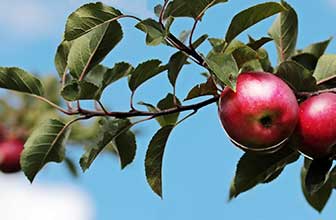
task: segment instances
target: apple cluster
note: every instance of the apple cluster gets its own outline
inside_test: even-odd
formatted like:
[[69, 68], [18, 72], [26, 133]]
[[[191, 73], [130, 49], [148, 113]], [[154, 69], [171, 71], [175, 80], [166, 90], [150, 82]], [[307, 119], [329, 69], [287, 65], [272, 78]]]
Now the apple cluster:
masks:
[[228, 87], [224, 89], [221, 95], [219, 103], [219, 116], [223, 126], [231, 141], [239, 147], [245, 150], [264, 152], [269, 152], [278, 149], [282, 146], [294, 135], [299, 138], [299, 142], [298, 150], [304, 155], [314, 159], [323, 158], [332, 158], [335, 153], [333, 148], [336, 144], [336, 94], [328, 92], [319, 94], [309, 97], [304, 101], [299, 103], [292, 89], [281, 79], [272, 73], [262, 72], [245, 72], [238, 75], [235, 91]]
[[8, 135], [5, 129], [1, 127], [0, 130], [0, 171], [4, 172], [5, 173], [13, 173], [17, 172], [21, 170], [20, 161], [21, 152], [23, 151], [24, 145], [24, 141], [19, 138]]

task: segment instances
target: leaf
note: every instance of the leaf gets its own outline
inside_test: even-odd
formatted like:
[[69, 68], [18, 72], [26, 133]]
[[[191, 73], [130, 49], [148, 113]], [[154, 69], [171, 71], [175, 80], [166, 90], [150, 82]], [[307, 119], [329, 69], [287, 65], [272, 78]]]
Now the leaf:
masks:
[[146, 44], [150, 46], [154, 46], [158, 45], [162, 42], [163, 42], [166, 36], [166, 33], [162, 26], [158, 22], [154, 20], [149, 18], [138, 23], [135, 27], [141, 30], [147, 34], [146, 39]]
[[330, 197], [332, 192], [332, 185], [330, 180], [327, 181], [319, 190], [312, 194], [309, 193], [306, 187], [305, 183], [307, 172], [308, 172], [306, 168], [304, 167], [302, 167], [301, 172], [301, 186], [304, 196], [307, 201], [316, 211], [321, 212], [324, 208]]
[[0, 88], [2, 88], [15, 91], [20, 92], [42, 96], [44, 92], [44, 89], [42, 84], [40, 80], [31, 74], [21, 69], [14, 67], [0, 67]]
[[326, 182], [327, 181], [328, 173], [332, 165], [332, 161], [328, 159], [316, 159], [311, 162], [311, 163], [307, 171], [304, 182], [306, 191], [309, 193], [307, 194], [313, 194], [321, 189]]
[[121, 63], [116, 63], [113, 68], [107, 70], [107, 71], [104, 75], [103, 79], [103, 83], [102, 83], [104, 88], [113, 83], [117, 81], [122, 78], [130, 75], [134, 69], [129, 63], [123, 62], [119, 62]]
[[256, 50], [260, 48], [265, 44], [273, 40], [272, 38], [267, 37], [263, 37], [257, 40], [252, 39], [254, 38], [249, 37], [250, 41], [247, 45], [248, 46], [254, 50]]
[[331, 184], [334, 189], [336, 188], [336, 166], [332, 167], [334, 168], [329, 172], [329, 177]]
[[145, 164], [145, 169], [147, 180], [147, 181], [154, 192], [162, 198], [162, 164], [164, 152], [169, 136], [174, 126], [169, 125], [169, 126], [162, 127], [153, 137], [150, 142], [146, 155]]
[[73, 42], [66, 41], [62, 41], [60, 45], [58, 46], [54, 61], [56, 69], [60, 77], [62, 78], [64, 74], [67, 69], [68, 63], [68, 57], [72, 43]]
[[292, 61], [293, 60], [305, 67], [307, 69], [313, 72], [316, 67], [318, 60], [313, 54], [307, 53], [301, 53], [299, 54], [291, 57]]
[[154, 12], [157, 17], [160, 17], [161, 12], [163, 8], [164, 7], [160, 4], [156, 5], [154, 8]]
[[65, 157], [65, 142], [67, 139], [71, 129], [66, 128], [64, 124], [57, 120], [51, 119], [44, 122], [35, 129], [24, 145], [24, 149], [22, 153], [20, 162], [22, 169], [24, 173], [31, 182], [33, 181], [36, 175], [47, 163], [51, 162], [55, 162], [59, 163], [63, 161]]
[[86, 4], [79, 8], [68, 17], [65, 30], [65, 39], [69, 41], [73, 40], [97, 28], [101, 28], [101, 26], [105, 26], [112, 21], [122, 14], [120, 11], [112, 7], [103, 4], [99, 2], [93, 3]]
[[226, 34], [225, 38], [226, 42], [230, 43], [234, 38], [247, 29], [257, 23], [277, 13], [284, 11], [285, 9], [281, 4], [274, 2], [266, 2], [268, 3], [264, 3], [256, 5], [240, 12], [236, 15], [234, 17], [231, 22]]
[[317, 59], [323, 55], [326, 49], [333, 38], [331, 36], [330, 38], [324, 41], [315, 43], [310, 45], [302, 50], [302, 53], [306, 53], [313, 54]]
[[134, 69], [129, 63], [123, 62], [119, 62], [121, 63], [116, 63], [113, 68], [108, 68], [102, 65], [98, 65], [91, 70], [87, 75], [85, 78], [85, 81], [89, 82], [99, 87], [99, 93], [98, 91], [96, 97], [100, 96], [104, 89], [113, 83], [124, 77], [125, 77], [129, 76]]
[[239, 71], [238, 66], [234, 58], [230, 53], [230, 55], [226, 54], [212, 54], [206, 58], [206, 62], [211, 70], [218, 79], [224, 84], [228, 86], [232, 89], [235, 90], [237, 77], [238, 77]]
[[238, 66], [238, 68], [242, 68], [244, 64], [253, 60], [255, 60], [259, 58], [257, 52], [248, 46], [246, 45], [242, 45], [238, 47], [233, 51], [232, 50], [232, 54]]
[[[168, 77], [170, 82], [173, 87], [175, 87], [176, 81], [179, 74], [182, 69], [182, 68], [187, 62], [188, 56], [184, 53], [180, 51], [172, 55], [169, 61], [168, 66]], [[196, 49], [198, 47], [207, 39], [208, 35], [202, 35], [201, 37], [196, 40], [193, 44], [193, 47]]]
[[100, 90], [100, 88], [96, 85], [90, 82], [84, 81], [73, 81], [67, 84], [66, 84], [64, 88], [62, 89], [61, 94], [64, 99], [68, 101], [85, 100], [99, 100], [101, 95]]
[[271, 72], [271, 73], [273, 72], [273, 68], [269, 59], [269, 57], [267, 51], [263, 48], [259, 48], [257, 52], [258, 52], [259, 61], [262, 66], [263, 70], [267, 72]]
[[257, 50], [263, 46], [265, 46], [263, 45], [273, 40], [272, 38], [267, 37], [263, 37], [257, 40], [254, 40], [250, 35], [249, 38], [250, 42], [246, 45], [252, 48], [253, 50]]
[[224, 39], [214, 38], [209, 38], [208, 40], [211, 45], [214, 52], [217, 53], [222, 53], [224, 49], [227, 44]]
[[182, 31], [179, 35], [179, 40], [184, 43], [185, 43], [189, 36], [190, 36], [191, 32], [190, 30], [186, 30]]
[[192, 88], [189, 92], [187, 96], [184, 100], [185, 101], [193, 99], [198, 97], [210, 95], [217, 95], [217, 88], [215, 84], [214, 83], [212, 78], [208, 78], [206, 82], [205, 83], [199, 84]]
[[278, 58], [279, 62], [286, 61], [290, 56], [294, 54], [297, 40], [298, 30], [298, 18], [296, 13], [294, 9], [290, 5], [283, 1], [282, 0], [282, 4], [288, 9], [286, 11], [282, 11], [275, 21], [271, 27], [269, 31], [269, 35], [274, 39], [276, 46], [278, 54]]
[[[158, 102], [157, 107], [160, 110], [164, 110], [175, 107], [174, 99], [176, 100], [176, 104], [179, 105], [181, 105], [180, 101], [172, 94], [169, 93], [165, 98]], [[158, 117], [156, 119], [162, 127], [169, 125], [175, 125], [178, 119], [179, 115], [179, 113], [173, 113], [175, 114], [171, 114]]]
[[123, 169], [133, 161], [136, 153], [136, 138], [134, 133], [129, 130], [129, 131], [123, 133], [116, 137], [114, 141], [113, 140], [113, 145], [116, 150], [118, 153], [120, 160], [122, 170]]
[[255, 186], [260, 183], [262, 183], [270, 179], [270, 177], [281, 170], [287, 165], [295, 161], [299, 158], [298, 152], [288, 147], [284, 147], [284, 148], [274, 153], [270, 154], [245, 153], [241, 158], [237, 166], [236, 174], [233, 180], [230, 191], [230, 199], [237, 197], [241, 193], [247, 191]]
[[276, 74], [281, 78], [287, 82], [290, 86], [298, 92], [309, 91], [313, 91], [317, 88], [315, 79], [312, 75], [312, 73], [301, 65], [293, 61], [286, 61], [282, 63], [281, 63], [278, 69]]
[[85, 154], [81, 157], [80, 162], [81, 167], [83, 171], [86, 171], [91, 165], [96, 158], [104, 149], [109, 143], [113, 141], [119, 136], [124, 133], [128, 131], [132, 125], [130, 121], [126, 119], [107, 119], [103, 118], [105, 119], [100, 120], [100, 128], [98, 132], [96, 133], [98, 134], [97, 138], [96, 143], [90, 146], [87, 150]]
[[213, 6], [219, 3], [223, 3], [228, 1], [226, 0], [174, 0], [169, 3], [165, 12], [164, 17], [167, 18], [168, 16], [179, 17], [188, 17], [197, 18], [204, 10]]
[[69, 53], [68, 60], [68, 65], [70, 70], [70, 74], [76, 79], [86, 74], [95, 66], [100, 63], [111, 50], [121, 41], [123, 35], [120, 24], [116, 22], [112, 22], [108, 23], [104, 23], [88, 33], [80, 37], [73, 41], [72, 46]]
[[160, 66], [161, 62], [162, 61], [156, 60], [149, 60], [138, 65], [132, 73], [129, 81], [129, 89], [130, 87], [131, 91], [135, 91], [140, 85], [149, 79], [155, 76], [165, 70], [165, 69], [160, 68], [163, 66]]
[[78, 172], [76, 166], [72, 160], [70, 158], [66, 157], [64, 160], [65, 164], [67, 168], [74, 177], [78, 177]]
[[330, 77], [332, 77], [336, 75], [336, 55], [334, 54], [325, 54], [327, 55], [322, 55], [319, 59], [315, 70], [313, 75], [316, 79], [318, 81], [324, 80]]

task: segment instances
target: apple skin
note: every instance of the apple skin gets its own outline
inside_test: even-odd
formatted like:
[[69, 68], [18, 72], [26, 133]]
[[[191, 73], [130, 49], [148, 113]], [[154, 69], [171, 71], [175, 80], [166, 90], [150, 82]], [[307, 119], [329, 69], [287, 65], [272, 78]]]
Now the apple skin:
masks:
[[301, 138], [301, 143], [299, 149], [302, 153], [306, 155], [315, 159], [320, 158], [326, 157], [332, 153], [333, 147], [336, 143], [336, 94], [332, 93], [323, 93], [309, 98], [300, 104], [299, 119], [297, 127], [297, 131]]
[[24, 142], [18, 139], [9, 139], [11, 140], [6, 140], [1, 142], [0, 145], [0, 170], [5, 173], [12, 173], [17, 172], [21, 170], [20, 161], [20, 157], [21, 153], [23, 150]]
[[299, 107], [295, 96], [293, 92], [286, 83], [272, 73], [262, 72], [246, 72], [240, 74], [237, 79], [236, 92], [235, 92], [227, 86], [223, 91], [220, 98], [218, 113], [223, 126], [229, 137], [238, 143], [249, 148], [258, 149], [266, 148], [277, 145], [285, 140], [292, 134], [296, 126], [298, 118]]

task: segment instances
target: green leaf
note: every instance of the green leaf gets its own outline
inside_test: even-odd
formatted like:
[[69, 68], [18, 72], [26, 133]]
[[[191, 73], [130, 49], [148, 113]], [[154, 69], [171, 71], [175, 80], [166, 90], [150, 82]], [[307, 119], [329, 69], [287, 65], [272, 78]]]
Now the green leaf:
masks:
[[104, 26], [114, 20], [119, 16], [123, 14], [120, 11], [112, 7], [107, 6], [99, 2], [95, 3], [86, 4], [79, 8], [68, 17], [65, 30], [65, 39], [69, 41], [73, 40], [97, 28]]
[[72, 43], [73, 42], [66, 41], [62, 41], [60, 45], [58, 46], [54, 61], [56, 69], [60, 77], [62, 78], [64, 74], [67, 69], [68, 65], [68, 57]]
[[228, 1], [226, 0], [178, 0], [174, 0], [169, 3], [164, 15], [165, 19], [169, 16], [178, 17], [188, 17], [197, 18], [204, 10], [213, 6], [219, 3], [223, 3]]
[[[176, 104], [179, 105], [181, 105], [180, 101], [172, 94], [169, 93], [165, 98], [158, 102], [157, 107], [160, 110], [164, 110], [175, 107], [174, 99], [176, 100]], [[178, 119], [179, 115], [179, 113], [173, 113], [175, 114], [171, 114], [158, 117], [156, 119], [162, 127], [169, 125], [175, 125]]]
[[0, 88], [2, 88], [15, 91], [20, 92], [42, 96], [44, 92], [44, 89], [42, 84], [40, 80], [31, 74], [21, 69], [14, 67], [0, 67]]
[[115, 139], [113, 144], [115, 148], [118, 153], [120, 159], [121, 167], [123, 170], [127, 165], [131, 164], [135, 157], [136, 151], [136, 139], [135, 134], [131, 131], [130, 130], [126, 132], [121, 134], [117, 137]]
[[99, 87], [99, 92], [97, 92], [95, 97], [99, 97], [103, 91], [106, 87], [124, 77], [125, 77], [129, 76], [134, 69], [129, 63], [123, 62], [119, 62], [121, 63], [116, 63], [113, 68], [108, 68], [102, 65], [98, 65], [91, 70], [85, 77], [85, 81], [89, 82]]
[[129, 89], [130, 87], [131, 91], [135, 91], [140, 85], [149, 79], [155, 76], [165, 70], [161, 65], [160, 67], [161, 61], [159, 60], [149, 60], [138, 65], [132, 73], [129, 81]]
[[103, 118], [105, 119], [100, 120], [100, 128], [98, 132], [96, 133], [98, 134], [97, 138], [96, 143], [90, 146], [87, 150], [85, 154], [81, 157], [80, 162], [81, 167], [83, 171], [85, 171], [89, 168], [100, 152], [102, 152], [109, 143], [116, 140], [116, 138], [120, 136], [122, 134], [128, 131], [132, 125], [130, 121], [126, 119], [107, 119]]
[[336, 188], [336, 166], [334, 166], [332, 170], [331, 170], [329, 174], [329, 178], [331, 182], [333, 188]]
[[310, 45], [302, 50], [301, 52], [304, 53], [308, 53], [312, 54], [317, 58], [321, 57], [324, 53], [325, 51], [332, 39], [332, 37], [330, 37], [330, 38], [324, 41], [315, 43]]
[[67, 168], [74, 177], [78, 177], [78, 172], [76, 166], [72, 160], [70, 158], [66, 157], [64, 160], [65, 164]]
[[231, 22], [226, 34], [225, 38], [226, 42], [230, 43], [234, 38], [247, 29], [257, 23], [275, 14], [283, 11], [286, 10], [281, 4], [274, 2], [269, 2], [265, 3], [259, 4], [242, 11], [236, 15], [234, 17]]
[[230, 55], [226, 54], [211, 54], [206, 58], [206, 62], [211, 70], [218, 79], [224, 84], [228, 86], [235, 91], [236, 83], [237, 78], [239, 73], [239, 69], [237, 64], [234, 58], [230, 53]]
[[164, 7], [160, 4], [156, 5], [154, 8], [154, 12], [157, 17], [159, 17], [163, 8]]
[[22, 169], [24, 173], [31, 182], [33, 181], [36, 175], [47, 163], [51, 162], [55, 162], [59, 163], [63, 161], [65, 157], [65, 141], [67, 140], [70, 130], [61, 121], [51, 119], [44, 122], [35, 129], [24, 145], [24, 149], [22, 153], [20, 162]]
[[132, 131], [128, 130], [117, 137], [111, 142], [111, 147], [113, 148], [110, 148], [113, 152], [118, 154], [120, 161], [121, 169], [123, 169], [133, 162], [136, 152], [136, 137], [134, 133]]
[[326, 182], [327, 180], [329, 171], [332, 165], [332, 161], [328, 159], [314, 159], [310, 164], [307, 170], [304, 183], [305, 184], [305, 188], [308, 193], [308, 194], [312, 194], [320, 190]]
[[158, 45], [163, 42], [166, 36], [166, 33], [162, 26], [158, 22], [154, 20], [149, 18], [138, 23], [135, 27], [141, 30], [147, 34], [146, 37], [146, 44], [150, 46], [154, 46]]
[[265, 44], [273, 40], [272, 38], [267, 37], [263, 37], [257, 40], [255, 40], [251, 37], [249, 35], [250, 42], [246, 45], [252, 48], [254, 50], [256, 50], [260, 48]]
[[64, 88], [62, 89], [61, 94], [65, 100], [69, 101], [84, 100], [99, 100], [101, 95], [100, 90], [100, 88], [96, 85], [90, 82], [84, 81], [73, 81], [67, 84], [66, 84]]
[[230, 191], [230, 199], [237, 197], [241, 193], [249, 190], [254, 187], [258, 184], [270, 179], [271, 176], [278, 172], [282, 169], [287, 165], [297, 160], [299, 156], [298, 152], [288, 147], [284, 147], [284, 148], [274, 153], [270, 154], [245, 153], [241, 158], [237, 166], [236, 174], [233, 180]]
[[316, 90], [317, 86], [316, 85], [316, 81], [311, 72], [299, 64], [294, 61], [286, 61], [282, 63], [281, 63], [278, 69], [276, 74], [281, 78], [287, 82], [290, 86], [298, 92], [308, 91], [312, 91]]
[[262, 66], [263, 70], [267, 72], [271, 72], [271, 73], [273, 72], [273, 68], [269, 59], [269, 57], [267, 51], [263, 48], [259, 48], [257, 52], [258, 52], [259, 61]]
[[199, 84], [192, 88], [189, 92], [187, 96], [184, 100], [185, 101], [193, 99], [198, 97], [210, 95], [217, 95], [217, 88], [212, 78], [208, 78], [206, 82], [205, 83]]
[[185, 43], [189, 36], [190, 36], [191, 32], [190, 30], [183, 30], [179, 35], [179, 40], [184, 43]]
[[306, 68], [311, 71], [315, 71], [314, 70], [316, 67], [318, 60], [313, 54], [307, 53], [301, 53], [291, 57], [291, 59], [295, 61], [300, 64]]
[[275, 21], [271, 27], [269, 31], [269, 35], [274, 39], [276, 46], [278, 54], [278, 58], [279, 62], [286, 61], [290, 56], [294, 54], [297, 40], [298, 30], [298, 18], [296, 13], [294, 9], [290, 5], [283, 1], [282, 0], [282, 4], [288, 9], [286, 11], [282, 11]]
[[116, 22], [111, 22], [109, 23], [104, 23], [88, 33], [80, 37], [73, 41], [69, 54], [68, 59], [68, 65], [70, 70], [70, 74], [75, 78], [79, 78], [80, 76], [84, 76], [95, 66], [100, 63], [113, 48], [121, 41], [123, 35], [120, 24]]
[[102, 83], [104, 88], [113, 83], [117, 81], [122, 78], [130, 75], [134, 69], [129, 63], [121, 62], [120, 63], [116, 63], [113, 68], [107, 70], [103, 78], [103, 83]]
[[146, 154], [145, 165], [145, 169], [147, 180], [150, 186], [155, 193], [161, 197], [162, 197], [162, 164], [163, 160], [164, 152], [169, 136], [171, 133], [174, 126], [168, 125], [170, 126], [163, 127], [155, 134], [151, 140]]
[[238, 47], [232, 52], [232, 54], [238, 66], [238, 68], [242, 68], [244, 65], [244, 64], [253, 60], [255, 60], [259, 58], [257, 52], [248, 46], [246, 45], [242, 45]]
[[[188, 56], [184, 53], [180, 51], [172, 55], [169, 61], [168, 66], [168, 77], [170, 82], [173, 87], [175, 87], [176, 81], [179, 74], [182, 69], [182, 68], [187, 62]], [[207, 39], [208, 35], [203, 35], [197, 39], [193, 44], [193, 47], [196, 49], [198, 47]]]
[[330, 179], [317, 191], [313, 193], [309, 193], [306, 187], [305, 182], [308, 170], [304, 167], [302, 167], [301, 172], [301, 186], [304, 196], [307, 201], [316, 211], [321, 212], [322, 212], [330, 197], [332, 192], [332, 184], [330, 180]]
[[322, 55], [319, 59], [315, 70], [313, 75], [316, 79], [317, 81], [321, 81], [326, 79], [330, 77], [334, 77], [336, 74], [336, 55], [334, 54], [325, 54], [327, 55]]

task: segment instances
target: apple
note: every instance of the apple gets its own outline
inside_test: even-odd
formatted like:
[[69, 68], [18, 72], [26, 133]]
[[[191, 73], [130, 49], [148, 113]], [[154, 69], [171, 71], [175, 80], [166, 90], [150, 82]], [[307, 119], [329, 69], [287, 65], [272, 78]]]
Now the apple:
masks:
[[237, 77], [236, 92], [227, 86], [222, 92], [220, 97], [218, 110], [220, 119], [227, 134], [236, 145], [245, 146], [250, 149], [264, 149], [284, 143], [293, 132], [296, 126], [298, 119], [299, 108], [296, 97], [293, 92], [286, 83], [272, 73], [262, 72], [244, 72]]
[[21, 153], [23, 150], [24, 142], [19, 139], [8, 139], [10, 140], [5, 140], [1, 142], [0, 143], [0, 170], [5, 173], [10, 173], [17, 172], [21, 170], [20, 163], [20, 157]]
[[299, 115], [299, 119], [297, 127], [297, 131], [303, 141], [300, 145], [299, 150], [304, 154], [315, 159], [325, 157], [331, 154], [333, 146], [336, 145], [336, 94], [329, 92], [310, 97], [306, 100], [300, 104]]

